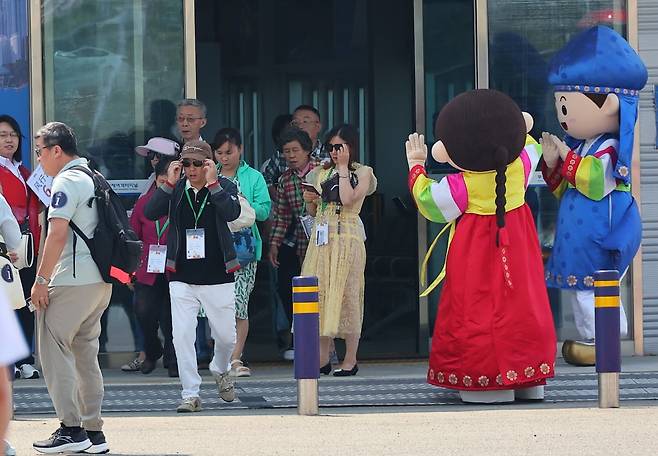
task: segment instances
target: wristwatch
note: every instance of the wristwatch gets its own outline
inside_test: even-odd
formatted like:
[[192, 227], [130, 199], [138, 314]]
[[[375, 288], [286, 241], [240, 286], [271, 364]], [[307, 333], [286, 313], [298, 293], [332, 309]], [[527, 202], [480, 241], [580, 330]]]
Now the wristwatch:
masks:
[[50, 283], [51, 279], [48, 279], [40, 275], [37, 275], [35, 281], [37, 284], [42, 285], [47, 285]]

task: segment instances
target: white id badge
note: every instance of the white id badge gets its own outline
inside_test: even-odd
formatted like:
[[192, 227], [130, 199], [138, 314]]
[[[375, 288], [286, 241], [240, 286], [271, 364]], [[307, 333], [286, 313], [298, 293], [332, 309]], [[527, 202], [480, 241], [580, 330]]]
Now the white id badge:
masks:
[[166, 255], [167, 249], [166, 245], [150, 245], [149, 249], [147, 267], [147, 273], [165, 273]]
[[189, 259], [201, 259], [205, 258], [205, 236], [204, 229], [202, 228], [200, 229], [186, 229], [186, 257], [189, 261]]
[[316, 231], [316, 245], [318, 246], [327, 245], [329, 241], [329, 228], [327, 223], [318, 223]]

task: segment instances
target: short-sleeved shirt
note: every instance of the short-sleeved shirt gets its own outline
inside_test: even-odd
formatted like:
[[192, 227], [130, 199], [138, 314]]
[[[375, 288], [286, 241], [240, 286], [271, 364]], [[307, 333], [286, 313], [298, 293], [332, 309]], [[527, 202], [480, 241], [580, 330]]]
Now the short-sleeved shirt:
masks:
[[13, 250], [19, 247], [21, 240], [21, 235], [20, 228], [11, 210], [11, 209], [4, 196], [0, 195], [0, 237], [1, 235], [8, 250]]
[[10, 305], [5, 295], [0, 293], [0, 367], [11, 365], [15, 362], [25, 357], [29, 354], [29, 350], [17, 320], [14, 312], [11, 310]]
[[[54, 178], [51, 189], [51, 202], [48, 214], [48, 219], [59, 218], [74, 222], [88, 238], [92, 238], [98, 222], [97, 206], [95, 200], [89, 208], [89, 201], [94, 197], [94, 185], [92, 180], [85, 172], [69, 169], [75, 166], [83, 165], [88, 167], [87, 160], [83, 158], [78, 158], [69, 162]], [[51, 277], [51, 286], [61, 286], [84, 285], [103, 282], [101, 275], [84, 240], [76, 236], [75, 255], [75, 265], [74, 261], [74, 232], [69, 226], [67, 242]]]

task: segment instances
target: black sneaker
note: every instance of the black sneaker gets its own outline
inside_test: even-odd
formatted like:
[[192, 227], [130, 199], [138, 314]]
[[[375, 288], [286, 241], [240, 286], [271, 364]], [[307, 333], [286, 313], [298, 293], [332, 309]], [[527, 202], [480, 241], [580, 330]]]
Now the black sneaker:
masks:
[[83, 451], [83, 453], [90, 454], [103, 454], [109, 452], [109, 446], [102, 431], [87, 431], [87, 434], [92, 445], [87, 449]]
[[81, 452], [93, 446], [85, 430], [80, 427], [67, 427], [62, 424], [51, 436], [50, 438], [42, 441], [33, 442], [33, 448], [40, 453], [51, 454], [55, 454], [65, 452]]

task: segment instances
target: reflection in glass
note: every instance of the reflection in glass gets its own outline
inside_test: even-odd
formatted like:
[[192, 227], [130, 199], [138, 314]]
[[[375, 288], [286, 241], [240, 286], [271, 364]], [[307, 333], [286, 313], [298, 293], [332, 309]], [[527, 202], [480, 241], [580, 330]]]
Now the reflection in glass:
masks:
[[[626, 2], [622, 0], [554, 0], [549, 2], [541, 0], [488, 1], [489, 37], [489, 67], [490, 87], [500, 90], [510, 95], [524, 111], [528, 111], [535, 121], [531, 134], [537, 139], [543, 130], [560, 136], [564, 134], [557, 121], [553, 99], [553, 91], [547, 80], [548, 65], [552, 56], [576, 34], [594, 25], [600, 24], [610, 26], [623, 35], [626, 31]], [[546, 261], [552, 250], [558, 202], [542, 182], [534, 182], [528, 190], [526, 200], [533, 211], [544, 258]], [[579, 338], [575, 325], [571, 306], [560, 289], [548, 289], [559, 340]], [[622, 279], [621, 298], [629, 319], [629, 337], [632, 330], [632, 307], [630, 289], [630, 273]]]
[[[457, 95], [474, 88], [475, 83], [474, 13], [472, 0], [455, 0], [449, 1], [423, 0], [423, 37], [425, 80], [425, 104], [426, 108], [425, 125], [426, 140], [429, 145], [437, 140], [434, 136], [434, 124], [437, 116], [444, 105]], [[434, 171], [454, 171], [449, 165], [439, 164], [430, 155], [427, 166]]]
[[145, 161], [135, 157], [133, 147], [156, 135], [170, 137], [174, 135], [175, 102], [183, 96], [184, 78], [182, 2], [161, 2], [150, 0], [116, 0], [112, 1], [72, 0], [64, 3], [52, 0], [43, 1], [44, 75], [46, 102], [46, 119], [62, 121], [73, 127], [77, 135], [80, 151], [93, 159], [108, 179], [144, 178], [150, 172]]
[[[175, 103], [184, 96], [184, 45], [182, 1], [166, 2], [151, 0], [43, 0], [43, 45], [45, 112], [47, 121], [55, 120], [67, 123], [76, 131], [79, 152], [91, 159], [108, 179], [144, 179], [152, 172], [148, 160], [135, 154], [134, 146], [144, 144], [151, 136], [162, 136], [175, 139], [174, 123], [176, 112]], [[115, 284], [110, 304], [102, 319], [101, 351], [131, 351], [140, 349], [140, 336], [132, 305], [132, 292], [123, 285]]]

